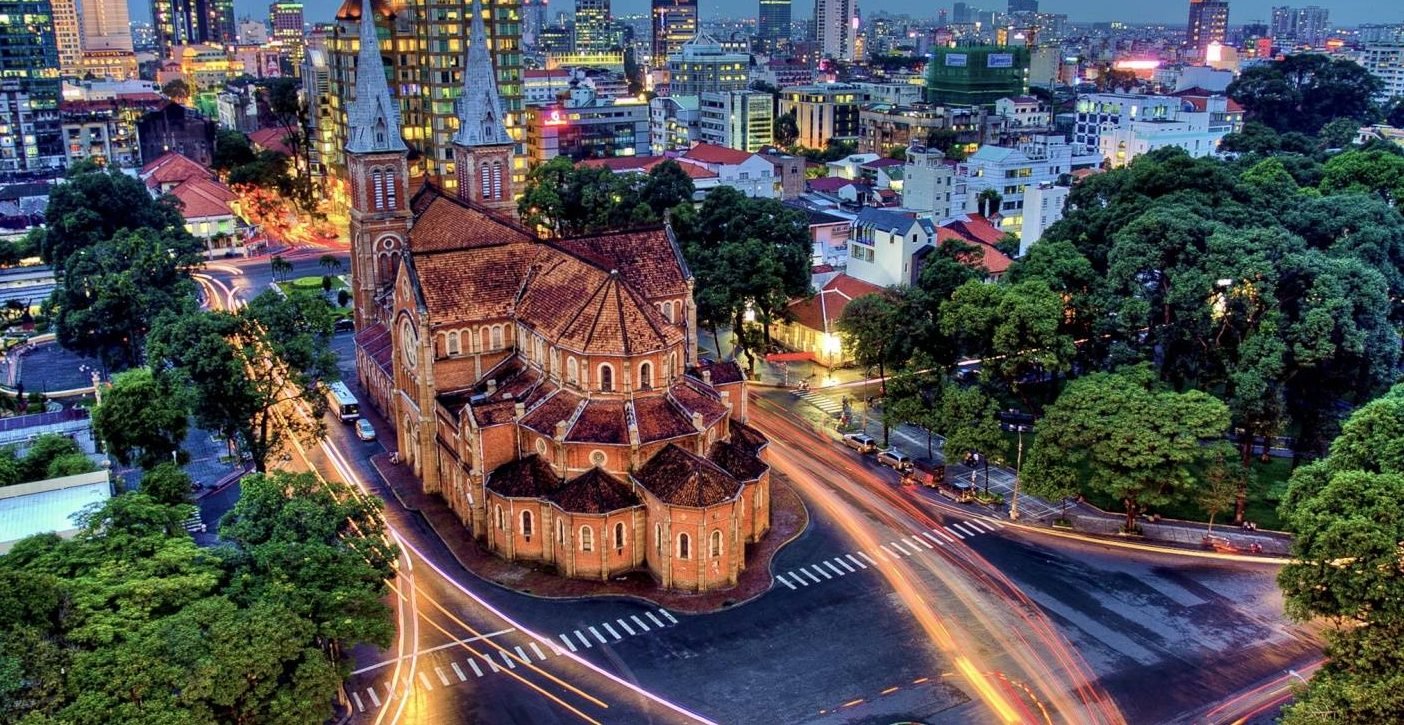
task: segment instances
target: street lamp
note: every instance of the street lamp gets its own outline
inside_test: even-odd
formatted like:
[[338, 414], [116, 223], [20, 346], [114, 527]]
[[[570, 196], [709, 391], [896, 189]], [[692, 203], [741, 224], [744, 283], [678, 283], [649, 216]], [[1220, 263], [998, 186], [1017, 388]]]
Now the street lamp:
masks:
[[1025, 425], [1018, 425], [1014, 427], [1018, 434], [1018, 441], [1016, 463], [1016, 475], [1012, 495], [1010, 513], [1010, 520], [1018, 520], [1018, 496], [1021, 474], [1023, 444], [1022, 439], [1023, 433], [1030, 429]]

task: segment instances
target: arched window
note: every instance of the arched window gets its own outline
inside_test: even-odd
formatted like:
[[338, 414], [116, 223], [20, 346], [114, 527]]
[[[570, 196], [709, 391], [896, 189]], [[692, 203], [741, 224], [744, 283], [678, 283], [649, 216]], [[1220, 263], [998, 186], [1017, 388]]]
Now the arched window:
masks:
[[665, 360], [664, 381], [665, 385], [670, 384], [673, 378], [674, 372], [674, 353], [669, 353]]
[[655, 524], [655, 544], [656, 550], [659, 555], [662, 555], [664, 551], [662, 531], [662, 527], [661, 524]]
[[376, 210], [381, 210], [385, 208], [385, 198], [384, 175], [381, 171], [377, 170], [371, 173], [371, 183], [373, 195], [373, 201], [372, 208]]
[[601, 364], [599, 370], [599, 390], [606, 392], [612, 392], [614, 388], [613, 377], [613, 369], [611, 365], [607, 364]]
[[573, 356], [568, 356], [566, 363], [566, 371], [567, 381], [571, 384], [578, 384], [579, 380], [578, 379], [579, 369], [577, 361]]
[[496, 350], [500, 349], [504, 346], [503, 339], [503, 329], [502, 325], [494, 325], [491, 329], [491, 349]]
[[653, 381], [652, 366], [650, 362], [642, 362], [639, 366], [639, 387], [644, 390], [652, 389], [653, 385]]
[[523, 510], [521, 517], [521, 531], [524, 537], [529, 540], [533, 534], [533, 519], [531, 511], [527, 510]]
[[480, 343], [480, 350], [485, 351], [491, 350], [490, 335], [490, 331], [488, 327], [485, 326], [480, 329], [479, 333]]
[[589, 552], [593, 551], [593, 530], [587, 525], [580, 528], [580, 547], [582, 552]]
[[615, 524], [614, 531], [614, 545], [616, 549], [623, 549], [625, 545], [625, 525], [621, 522]]
[[670, 302], [665, 302], [660, 305], [660, 311], [667, 322], [673, 323], [674, 321], [672, 306]]
[[446, 355], [455, 356], [461, 354], [461, 340], [459, 332], [453, 331], [446, 334]]
[[686, 533], [681, 533], [678, 537], [678, 558], [685, 560], [690, 559], [690, 536]]
[[494, 161], [492, 165], [491, 199], [498, 199], [502, 198], [502, 181], [503, 171], [501, 161]]
[[505, 520], [502, 508], [500, 505], [495, 505], [495, 516], [498, 529], [505, 529]]
[[722, 532], [719, 530], [714, 530], [711, 534], [710, 538], [709, 553], [709, 557], [716, 558], [721, 556], [722, 548]]
[[491, 188], [490, 169], [485, 163], [480, 169], [481, 194], [482, 198], [486, 199], [490, 198]]
[[387, 204], [386, 208], [393, 210], [397, 208], [397, 201], [396, 176], [392, 171], [385, 174], [385, 182]]

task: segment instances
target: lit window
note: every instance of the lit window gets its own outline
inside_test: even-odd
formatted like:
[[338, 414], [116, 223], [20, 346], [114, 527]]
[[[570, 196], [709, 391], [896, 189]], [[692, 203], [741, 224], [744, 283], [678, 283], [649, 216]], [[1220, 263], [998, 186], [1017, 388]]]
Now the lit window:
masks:
[[581, 551], [585, 552], [589, 552], [593, 551], [593, 530], [588, 526], [582, 526], [579, 533]]

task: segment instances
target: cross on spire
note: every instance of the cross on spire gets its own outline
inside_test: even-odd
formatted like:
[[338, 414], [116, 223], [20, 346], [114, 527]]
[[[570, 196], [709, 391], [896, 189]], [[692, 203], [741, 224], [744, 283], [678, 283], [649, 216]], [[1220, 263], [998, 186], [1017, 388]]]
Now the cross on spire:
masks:
[[407, 150], [401, 135], [399, 109], [389, 90], [380, 53], [371, 0], [362, 0], [360, 35], [356, 79], [356, 98], [349, 111], [348, 118], [349, 136], [346, 149], [350, 153], [402, 152]]
[[469, 147], [512, 144], [513, 142], [504, 125], [502, 106], [495, 80], [496, 76], [488, 49], [481, 0], [473, 0], [470, 39], [463, 71], [463, 89], [457, 105], [459, 128], [453, 139], [455, 144]]

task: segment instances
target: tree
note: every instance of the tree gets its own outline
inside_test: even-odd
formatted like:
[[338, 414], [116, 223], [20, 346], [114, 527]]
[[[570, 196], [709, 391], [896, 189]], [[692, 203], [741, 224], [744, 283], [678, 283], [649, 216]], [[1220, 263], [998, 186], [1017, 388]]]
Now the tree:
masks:
[[61, 434], [49, 433], [38, 436], [29, 446], [24, 457], [18, 461], [19, 482], [42, 480], [51, 477], [48, 472], [62, 461], [57, 468], [66, 469], [74, 468], [73, 463], [68, 457], [75, 455], [82, 456], [87, 463], [87, 468], [73, 472], [78, 473], [96, 470], [96, 467], [73, 439]]
[[59, 343], [66, 348], [87, 356], [97, 357], [109, 368], [120, 370], [140, 364], [146, 337], [151, 330], [154, 320], [163, 313], [193, 309], [195, 303], [194, 284], [188, 275], [201, 262], [194, 249], [173, 249], [165, 238], [151, 229], [120, 231], [110, 240], [80, 249], [65, 261], [59, 283], [48, 304], [55, 312], [55, 327]]
[[1033, 403], [1029, 388], [1043, 384], [1046, 377], [1069, 371], [1076, 350], [1072, 340], [1062, 329], [1065, 302], [1042, 281], [1032, 280], [1012, 285], [993, 285], [973, 281], [967, 282], [955, 291], [950, 301], [941, 308], [941, 330], [955, 341], [957, 349], [965, 357], [983, 360], [982, 369], [991, 379], [997, 379], [1027, 404]]
[[691, 204], [695, 191], [694, 183], [677, 161], [669, 160], [656, 165], [648, 172], [646, 180], [640, 193], [643, 202], [647, 204], [655, 216], [661, 219], [666, 212], [684, 203]]
[[[259, 295], [236, 313], [212, 312], [186, 315], [166, 321], [152, 338], [148, 353], [154, 366], [169, 366], [187, 379], [195, 392], [194, 411], [199, 424], [239, 443], [259, 471], [266, 471], [269, 459], [296, 440], [311, 442], [325, 434], [321, 417], [327, 405], [319, 386], [322, 381], [336, 379], [335, 355], [331, 352], [332, 316], [330, 307], [317, 296], [296, 292], [285, 299], [271, 290]], [[311, 409], [311, 416], [283, 414], [285, 403], [302, 404]]]
[[1404, 698], [1400, 698], [1400, 673], [1404, 663], [1397, 644], [1404, 635], [1404, 579], [1399, 576], [1399, 542], [1404, 540], [1404, 472], [1398, 433], [1404, 405], [1404, 387], [1397, 386], [1385, 396], [1362, 407], [1348, 419], [1326, 458], [1295, 470], [1279, 512], [1295, 533], [1291, 560], [1282, 568], [1278, 579], [1289, 615], [1301, 621], [1324, 618], [1329, 626], [1327, 660], [1286, 713], [1287, 723], [1333, 721], [1347, 723], [1393, 722], [1404, 718]]
[[1250, 470], [1234, 459], [1231, 451], [1226, 451], [1223, 446], [1217, 446], [1203, 475], [1203, 486], [1195, 494], [1196, 503], [1209, 515], [1207, 530], [1211, 534], [1215, 516], [1231, 507], [1240, 497], [1240, 493], [1248, 487], [1250, 476]]
[[1246, 69], [1227, 89], [1228, 95], [1244, 106], [1249, 120], [1261, 122], [1281, 132], [1293, 131], [1314, 135], [1333, 119], [1346, 118], [1362, 123], [1371, 120], [1374, 113], [1374, 98], [1380, 90], [1380, 80], [1352, 61], [1318, 54], [1306, 53], [1288, 56], [1281, 61]]
[[1326, 162], [1320, 188], [1323, 193], [1330, 194], [1345, 192], [1379, 194], [1387, 203], [1404, 199], [1404, 157], [1380, 151], [1351, 150], [1333, 157]]
[[183, 217], [173, 197], [165, 196], [154, 199], [139, 180], [121, 173], [86, 167], [70, 171], [67, 181], [52, 187], [45, 213], [46, 227], [33, 239], [44, 262], [61, 271], [70, 256], [81, 250], [111, 239], [121, 231], [149, 230], [178, 253], [199, 250], [200, 244], [185, 229]]
[[265, 150], [257, 153], [252, 161], [233, 168], [228, 172], [226, 179], [231, 187], [250, 187], [277, 193], [288, 197], [294, 193], [294, 179], [288, 173], [292, 166], [289, 157], [279, 151]]
[[948, 386], [943, 392], [941, 404], [942, 431], [945, 436], [945, 453], [948, 461], [955, 452], [979, 453], [984, 459], [985, 489], [988, 494], [990, 461], [1003, 462], [1006, 457], [1006, 444], [996, 416], [998, 411], [996, 402], [977, 386], [964, 387]]
[[895, 375], [888, 381], [884, 392], [883, 413], [885, 426], [905, 424], [916, 425], [927, 432], [927, 458], [934, 457], [933, 437], [942, 424], [941, 405], [947, 382], [942, 374], [930, 372], [904, 372]]
[[183, 78], [176, 78], [164, 84], [161, 88], [161, 94], [178, 103], [183, 104], [187, 102], [193, 93], [189, 85]]
[[1360, 129], [1360, 122], [1350, 118], [1336, 118], [1323, 126], [1318, 133], [1320, 147], [1327, 150], [1347, 148], [1353, 143]]
[[270, 266], [274, 278], [285, 282], [288, 274], [293, 270], [293, 264], [280, 255], [274, 255], [270, 260]]
[[[1122, 501], [1125, 509], [1125, 531], [1134, 531], [1136, 514], [1146, 506], [1164, 505], [1185, 496], [1193, 487], [1192, 467], [1203, 459], [1205, 449], [1201, 442], [1222, 436], [1230, 421], [1226, 406], [1201, 391], [1175, 392], [1160, 388], [1151, 369], [1144, 365], [1112, 373], [1096, 373], [1069, 383], [1041, 421], [1023, 477], [1034, 486], [1061, 485], [1072, 475], [1082, 481], [1084, 488]], [[1079, 467], [1086, 468], [1085, 479]]]
[[339, 273], [343, 266], [340, 260], [335, 255], [329, 254], [324, 254], [319, 258], [318, 263], [325, 271], [326, 274], [331, 275]]
[[232, 129], [220, 129], [216, 135], [213, 157], [211, 167], [217, 171], [228, 172], [235, 168], [255, 162], [256, 156], [248, 137], [242, 132]]
[[136, 464], [147, 470], [170, 460], [181, 448], [187, 432], [190, 409], [189, 394], [168, 375], [154, 373], [150, 367], [140, 367], [115, 375], [110, 386], [102, 394], [101, 403], [91, 411], [94, 431], [104, 443], [108, 452], [124, 465]]
[[792, 148], [799, 139], [799, 130], [797, 120], [797, 109], [793, 108], [788, 112], [777, 116], [773, 124], [774, 140], [779, 147]]
[[302, 210], [310, 212], [314, 210], [318, 201], [310, 174], [310, 145], [307, 140], [308, 132], [308, 115], [302, 99], [301, 84], [296, 78], [290, 76], [265, 80], [264, 91], [269, 110], [278, 126], [284, 133], [282, 140], [288, 147], [295, 162], [287, 166], [290, 171], [285, 186], [286, 192]]
[[992, 188], [988, 188], [981, 191], [977, 194], [977, 207], [980, 213], [987, 218], [992, 217], [1000, 212], [1002, 201], [1002, 197], [996, 189]]
[[192, 483], [192, 479], [172, 461], [166, 461], [145, 470], [140, 479], [139, 490], [159, 503], [170, 505], [180, 505], [189, 503]]

